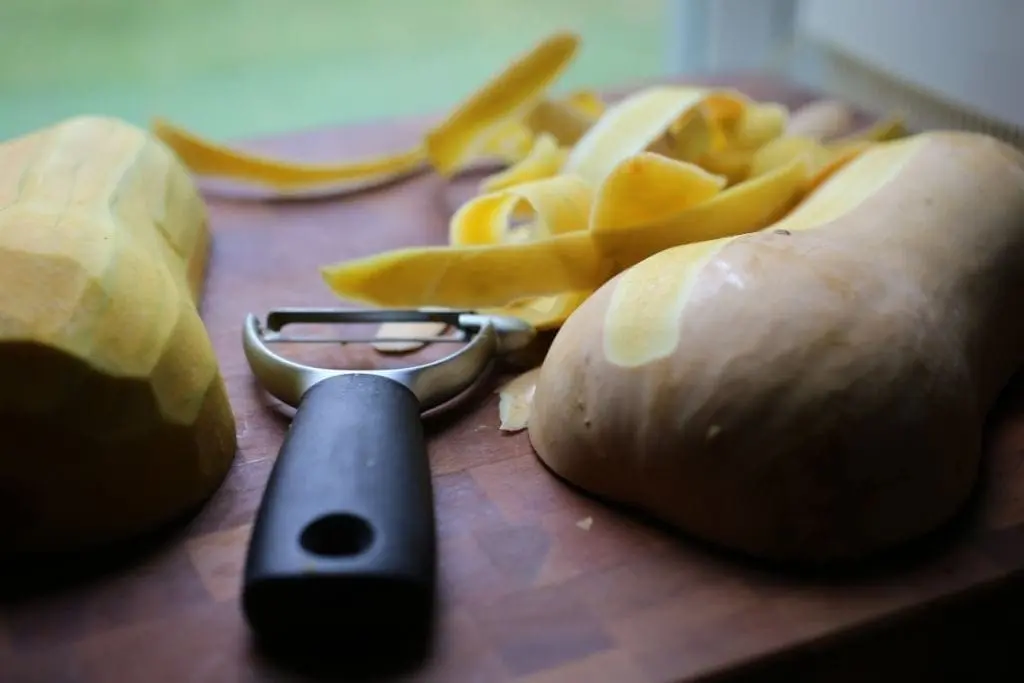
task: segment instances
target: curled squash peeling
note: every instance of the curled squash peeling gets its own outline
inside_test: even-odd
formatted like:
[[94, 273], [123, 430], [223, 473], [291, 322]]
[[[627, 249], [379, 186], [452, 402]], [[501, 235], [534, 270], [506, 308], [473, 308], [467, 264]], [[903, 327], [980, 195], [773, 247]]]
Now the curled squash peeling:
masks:
[[701, 154], [694, 159], [709, 171], [723, 176], [730, 185], [740, 182], [755, 175], [753, 167], [754, 157], [762, 147], [777, 139], [785, 131], [789, 113], [784, 106], [773, 103], [750, 103], [740, 116], [717, 127], [710, 126], [713, 144], [704, 146]]
[[906, 130], [900, 117], [894, 116], [882, 120], [863, 130], [841, 136], [834, 136], [830, 142], [816, 139], [813, 134], [800, 135], [787, 128], [786, 134], [770, 140], [758, 148], [751, 158], [748, 170], [750, 176], [758, 176], [785, 165], [799, 157], [803, 158], [811, 169], [806, 191], [813, 190], [832, 174], [875, 144], [905, 136]]
[[277, 191], [283, 194], [291, 191], [327, 187], [344, 188], [363, 187], [413, 173], [425, 167], [426, 153], [420, 146], [397, 154], [335, 164], [312, 164], [290, 163], [233, 149], [207, 141], [158, 117], [151, 124], [152, 132], [174, 151], [180, 160], [192, 173], [202, 176], [226, 178], [250, 183]]
[[[773, 171], [730, 187], [704, 201], [678, 211], [667, 210], [659, 215], [651, 215], [647, 222], [632, 225], [609, 223], [598, 224], [592, 232], [599, 251], [605, 254], [614, 254], [619, 270], [629, 267], [663, 250], [682, 245], [752, 232], [765, 227], [788, 212], [804, 195], [810, 176], [810, 167], [804, 158], [798, 158]], [[627, 216], [631, 197], [624, 195], [618, 200]]]
[[448, 245], [406, 248], [324, 266], [321, 276], [338, 297], [385, 307], [425, 306], [469, 307], [521, 316], [541, 329], [559, 327], [605, 280], [666, 248], [757, 231], [782, 217], [830, 175], [880, 141], [904, 135], [900, 120], [895, 117], [854, 135], [822, 141], [816, 134], [832, 124], [815, 122], [808, 111], [796, 122], [783, 104], [755, 100], [735, 90], [669, 85], [649, 86], [611, 104], [587, 89], [557, 96], [548, 92], [579, 50], [579, 36], [561, 31], [539, 42], [459, 104], [414, 147], [398, 154], [341, 165], [306, 166], [245, 154], [200, 139], [159, 120], [154, 130], [195, 173], [250, 181], [281, 190], [340, 179], [358, 183], [429, 167], [448, 178], [484, 158], [500, 160], [506, 167], [481, 181], [478, 195], [457, 209], [450, 221]]
[[567, 94], [566, 96], [554, 101], [559, 102], [563, 102], [572, 109], [595, 120], [605, 113], [607, 107], [604, 101], [598, 93], [588, 90], [580, 90]]
[[745, 108], [742, 115], [737, 122], [728, 144], [743, 149], [755, 149], [777, 138], [786, 130], [789, 114], [788, 109], [778, 103], [752, 103]]
[[481, 156], [510, 164], [515, 164], [523, 160], [531, 151], [535, 145], [534, 132], [525, 123], [513, 119], [498, 127], [484, 140], [481, 150]]
[[[402, 152], [369, 159], [328, 164], [304, 164], [252, 154], [204, 139], [159, 117], [151, 123], [152, 132], [174, 151], [187, 168], [197, 175], [250, 183], [281, 194], [289, 194], [296, 190], [329, 188], [342, 192], [396, 179], [431, 166], [443, 175], [449, 176], [482, 158], [496, 158], [512, 163], [523, 158], [532, 147], [534, 132], [523, 120], [542, 102], [546, 90], [568, 65], [578, 48], [579, 38], [574, 33], [562, 32], [550, 36], [511, 64], [453, 110], [442, 122], [426, 133], [422, 142]], [[587, 91], [564, 99], [562, 106], [581, 112], [594, 112], [601, 101]]]
[[514, 61], [500, 74], [485, 85], [452, 113], [450, 117], [426, 135], [426, 146], [434, 167], [443, 175], [450, 175], [476, 156], [477, 146], [497, 127], [510, 118], [522, 118], [543, 98], [543, 93], [568, 65], [578, 48], [579, 37], [570, 33], [558, 33], [543, 41], [526, 55]]
[[[322, 273], [331, 288], [354, 300], [385, 306], [432, 306], [506, 308], [542, 328], [561, 322], [582, 299], [579, 292], [591, 293], [612, 274], [612, 263], [599, 252], [587, 229], [592, 201], [590, 188], [580, 178], [560, 176], [477, 197], [460, 208], [453, 217], [450, 232], [451, 247], [419, 247], [393, 251], [324, 268]], [[531, 218], [522, 226], [514, 226], [512, 218], [526, 210]], [[524, 283], [523, 274], [530, 274], [529, 281]]]
[[502, 171], [487, 177], [481, 184], [481, 190], [485, 192], [493, 192], [526, 182], [543, 179], [556, 175], [560, 170], [566, 158], [566, 152], [565, 148], [560, 147], [557, 139], [549, 133], [542, 133], [536, 137], [528, 153], [515, 164]]
[[604, 103], [590, 92], [573, 93], [565, 99], [545, 99], [538, 103], [525, 118], [525, 125], [538, 135], [546, 133], [553, 136], [560, 145], [570, 146], [576, 143], [588, 130], [604, 111]]
[[[634, 94], [613, 105], [587, 132], [571, 150], [563, 171], [579, 175], [595, 186], [619, 163], [664, 141], [670, 128], [697, 107], [708, 102], [711, 92], [704, 89], [677, 87], [651, 87]], [[716, 97], [726, 101], [730, 96], [724, 93], [715, 93]], [[740, 96], [735, 95], [735, 104], [742, 106]]]
[[[665, 248], [694, 241], [757, 230], [795, 203], [809, 179], [809, 166], [800, 158], [770, 173], [736, 185], [721, 193], [725, 180], [687, 162], [680, 162], [644, 151], [614, 166], [594, 194], [579, 176], [565, 174], [473, 198], [453, 215], [449, 247], [421, 247], [392, 251], [327, 267], [323, 272], [330, 287], [342, 297], [385, 306], [421, 305], [502, 307], [527, 297], [556, 295], [593, 288], [605, 278]], [[525, 203], [533, 213], [525, 226], [514, 226], [513, 217]], [[527, 242], [512, 238], [519, 230], [528, 233]]]
[[471, 308], [502, 306], [517, 299], [599, 287], [612, 273], [611, 264], [600, 255], [588, 232], [572, 232], [531, 241], [467, 246], [454, 248], [440, 246], [402, 249], [324, 269], [324, 279], [335, 292], [342, 292], [351, 300], [387, 307], [426, 306], [465, 307]]
[[627, 159], [613, 168], [602, 184], [591, 214], [590, 228], [595, 231], [609, 230], [628, 230], [656, 223], [712, 198], [725, 186], [725, 178], [710, 173], [691, 163], [676, 161], [668, 157], [648, 152], [642, 152]]
[[805, 190], [809, 191], [817, 187], [836, 170], [850, 161], [871, 145], [866, 141], [852, 141], [844, 143], [824, 143], [805, 137], [793, 136], [778, 138], [762, 147], [752, 158], [749, 172], [750, 176], [755, 177], [769, 173], [798, 159], [802, 159], [807, 165], [809, 171]]
[[[469, 202], [454, 215], [451, 227], [450, 242], [452, 246], [519, 243], [557, 232], [581, 231], [585, 229], [591, 203], [590, 187], [574, 176], [562, 176], [549, 182], [525, 184], [506, 192], [485, 196]], [[593, 288], [552, 295], [516, 299], [504, 306], [490, 306], [484, 309], [485, 313], [509, 315], [523, 319], [539, 330], [556, 329], [589, 296]]]
[[[786, 213], [811, 186], [816, 166], [804, 151], [775, 156], [756, 176], [748, 173], [736, 183], [693, 162], [673, 158], [671, 150], [687, 148], [686, 131], [705, 138], [702, 145], [717, 152], [741, 151], [749, 168], [760, 140], [767, 144], [784, 131], [786, 118], [781, 107], [750, 103], [740, 95], [688, 88], [651, 88], [615, 103], [572, 149], [557, 174], [527, 181], [533, 168], [550, 175], [552, 168], [525, 161], [490, 181], [504, 189], [478, 195], [457, 210], [451, 221], [449, 246], [404, 249], [332, 265], [322, 270], [328, 285], [341, 297], [384, 306], [425, 305], [482, 307], [518, 315], [542, 327], [558, 327], [604, 279], [664, 249], [686, 243], [755, 231]], [[556, 148], [552, 137], [542, 137], [537, 156], [542, 158]], [[524, 182], [516, 185], [516, 174], [521, 172]], [[728, 147], [739, 140], [743, 149]]]
[[[517, 241], [513, 237], [513, 230], [527, 231], [533, 238], [587, 229], [592, 201], [592, 189], [577, 176], [563, 175], [552, 178], [524, 184], [472, 199], [457, 210], [450, 223], [450, 244], [459, 247]], [[513, 218], [528, 220], [523, 226], [513, 225]]]

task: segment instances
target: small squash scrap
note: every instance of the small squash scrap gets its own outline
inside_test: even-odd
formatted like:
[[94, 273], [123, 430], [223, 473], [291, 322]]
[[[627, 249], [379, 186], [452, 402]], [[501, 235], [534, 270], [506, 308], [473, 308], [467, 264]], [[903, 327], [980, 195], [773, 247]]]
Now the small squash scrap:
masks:
[[528, 428], [536, 453], [553, 471], [589, 492], [639, 508], [697, 537], [758, 557], [819, 563], [867, 556], [924, 534], [951, 518], [971, 493], [978, 471], [985, 417], [1012, 374], [1024, 365], [1024, 319], [1014, 311], [1024, 298], [1024, 155], [1002, 142], [975, 133], [929, 132], [872, 147], [838, 170], [792, 212], [761, 231], [698, 242], [661, 251], [617, 275], [583, 303], [559, 330], [537, 376]]
[[70, 550], [112, 542], [152, 529], [198, 505], [221, 483], [236, 451], [235, 423], [213, 349], [197, 309], [210, 242], [204, 205], [186, 170], [165, 146], [142, 130], [115, 119], [80, 116], [0, 145], [0, 377], [0, 434], [0, 544], [6, 552]]

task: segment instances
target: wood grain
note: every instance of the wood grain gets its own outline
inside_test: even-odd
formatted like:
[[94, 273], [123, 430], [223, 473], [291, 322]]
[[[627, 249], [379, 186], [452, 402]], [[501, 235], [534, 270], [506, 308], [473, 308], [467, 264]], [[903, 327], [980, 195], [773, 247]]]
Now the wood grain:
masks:
[[[1010, 405], [993, 434], [979, 498], [951, 528], [925, 544], [843, 577], [800, 576], [724, 555], [577, 493], [551, 476], [534, 458], [525, 434], [499, 434], [495, 376], [468, 406], [428, 423], [440, 546], [439, 609], [435, 640], [429, 660], [401, 680], [497, 682], [731, 680], [784, 677], [788, 680], [936, 679], [961, 671], [1007, 674], [1021, 620], [1012, 608], [1024, 559], [1024, 423]], [[71, 584], [27, 593], [20, 583], [0, 609], [0, 681], [172, 682], [296, 680], [252, 649], [236, 596], [248, 529], [288, 421], [254, 384], [238, 343], [243, 315], [279, 306], [337, 304], [317, 274], [321, 264], [399, 246], [443, 242], [451, 210], [473, 192], [475, 179], [447, 183], [428, 173], [406, 183], [335, 201], [252, 203], [209, 197], [215, 245], [203, 311], [225, 375], [238, 422], [240, 450], [228, 480], [196, 515], [148, 543], [146, 549]], [[251, 146], [309, 160], [395, 150], [416, 139], [425, 123], [424, 119], [297, 134]], [[810, 97], [778, 82], [730, 77], [717, 82], [736, 85], [753, 96], [799, 104]]]

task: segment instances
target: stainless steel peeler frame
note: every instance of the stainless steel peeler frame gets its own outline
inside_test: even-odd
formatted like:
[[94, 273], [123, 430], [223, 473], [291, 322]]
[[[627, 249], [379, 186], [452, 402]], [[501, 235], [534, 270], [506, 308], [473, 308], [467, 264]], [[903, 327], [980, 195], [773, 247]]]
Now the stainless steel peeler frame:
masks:
[[[415, 394], [424, 410], [436, 407], [461, 394], [479, 378], [496, 356], [522, 348], [531, 342], [535, 334], [531, 326], [517, 318], [484, 315], [469, 311], [437, 309], [405, 309], [393, 310], [363, 309], [281, 308], [268, 312], [265, 326], [254, 313], [247, 315], [243, 330], [243, 349], [252, 371], [263, 388], [276, 398], [293, 407], [297, 407], [303, 395], [319, 381], [345, 374], [371, 374], [387, 378], [406, 386]], [[343, 370], [318, 368], [291, 361], [272, 351], [267, 343], [366, 343], [371, 339], [326, 337], [295, 337], [282, 334], [284, 327], [293, 324], [382, 323], [386, 322], [444, 322], [463, 333], [455, 337], [419, 338], [403, 338], [396, 341], [420, 341], [430, 343], [468, 342], [465, 347], [436, 361], [405, 368], [385, 370]], [[394, 341], [390, 339], [376, 338], [372, 341]]]

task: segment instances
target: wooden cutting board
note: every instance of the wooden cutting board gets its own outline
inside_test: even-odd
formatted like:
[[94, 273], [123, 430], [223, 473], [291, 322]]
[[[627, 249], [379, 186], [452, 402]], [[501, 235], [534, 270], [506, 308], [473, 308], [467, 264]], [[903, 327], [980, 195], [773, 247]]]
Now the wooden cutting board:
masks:
[[[543, 681], [632, 682], [783, 677], [787, 680], [939, 679], [1003, 670], [1013, 658], [1018, 569], [1024, 567], [1024, 419], [1015, 419], [1012, 404], [994, 432], [979, 499], [953, 527], [926, 544], [844, 577], [798, 576], [725, 556], [587, 498], [554, 479], [534, 458], [526, 434], [499, 434], [494, 377], [470, 406], [428, 424], [439, 530], [439, 613], [436, 638], [429, 661], [402, 680], [457, 682]], [[240, 450], [227, 482], [196, 516], [125, 559], [107, 563], [85, 580], [6, 601], [0, 608], [0, 681], [162, 683], [293, 680], [293, 676], [252, 650], [238, 604], [239, 578], [250, 523], [287, 423], [254, 384], [238, 343], [243, 315], [279, 306], [337, 304], [317, 274], [320, 264], [400, 246], [444, 242], [449, 214], [474, 191], [475, 179], [450, 183], [426, 173], [410, 181], [339, 200], [258, 203], [209, 198], [215, 241], [203, 313], [225, 373], [238, 422]], [[253, 144], [252, 148], [308, 160], [342, 158], [400, 149], [418, 138], [425, 121], [417, 120], [302, 133]], [[774, 81], [716, 78], [756, 96], [798, 105], [810, 96]]]

